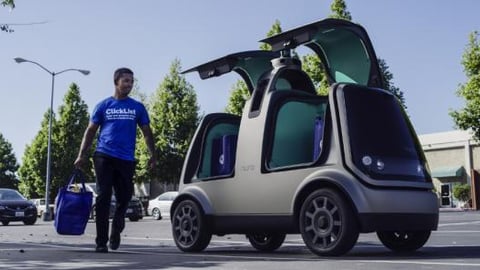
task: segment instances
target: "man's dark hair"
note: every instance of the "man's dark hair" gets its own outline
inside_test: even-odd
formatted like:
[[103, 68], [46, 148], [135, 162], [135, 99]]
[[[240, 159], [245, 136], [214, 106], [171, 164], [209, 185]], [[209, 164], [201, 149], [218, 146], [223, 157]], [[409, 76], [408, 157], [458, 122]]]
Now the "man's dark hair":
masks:
[[116, 86], [117, 82], [123, 74], [131, 74], [133, 76], [134, 74], [132, 70], [128, 68], [123, 67], [118, 69], [114, 72], [114, 83]]

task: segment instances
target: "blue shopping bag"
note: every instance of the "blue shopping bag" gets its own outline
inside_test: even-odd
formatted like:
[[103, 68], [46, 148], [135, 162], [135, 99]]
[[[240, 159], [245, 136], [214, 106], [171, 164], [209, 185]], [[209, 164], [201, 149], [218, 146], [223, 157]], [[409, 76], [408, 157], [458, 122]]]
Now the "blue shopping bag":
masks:
[[92, 205], [93, 196], [92, 192], [87, 191], [85, 187], [85, 177], [81, 170], [75, 169], [73, 173], [70, 177], [66, 186], [60, 188], [57, 197], [55, 205], [56, 205], [56, 209], [54, 223], [55, 228], [58, 234], [67, 235], [82, 235], [84, 232], [89, 218]]

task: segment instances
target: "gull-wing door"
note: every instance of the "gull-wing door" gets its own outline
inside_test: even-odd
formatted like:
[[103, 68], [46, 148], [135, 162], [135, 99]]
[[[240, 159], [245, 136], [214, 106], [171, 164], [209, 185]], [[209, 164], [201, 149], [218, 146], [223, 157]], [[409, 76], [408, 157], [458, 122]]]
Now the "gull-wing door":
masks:
[[320, 21], [287, 31], [260, 41], [271, 45], [273, 51], [279, 51], [287, 49], [293, 49], [301, 45], [304, 45], [310, 48], [319, 56], [327, 74], [330, 85], [337, 82], [354, 83], [371, 87], [383, 88], [383, 83], [377, 59], [371, 42], [366, 31], [362, 26], [348, 21], [337, 19], [326, 19]]
[[267, 71], [271, 70], [272, 68], [271, 60], [280, 56], [280, 52], [271, 51], [255, 50], [253, 51], [247, 51], [231, 54], [184, 71], [181, 73], [183, 74], [194, 71], [198, 71], [201, 79], [206, 79], [227, 73], [233, 70], [239, 74], [246, 83], [251, 95], [261, 75]]

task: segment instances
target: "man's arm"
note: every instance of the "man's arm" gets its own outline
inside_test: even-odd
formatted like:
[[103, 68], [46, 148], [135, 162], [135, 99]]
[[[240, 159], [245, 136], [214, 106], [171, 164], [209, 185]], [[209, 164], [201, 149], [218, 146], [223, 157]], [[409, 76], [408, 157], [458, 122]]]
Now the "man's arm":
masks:
[[92, 122], [91, 121], [85, 131], [81, 144], [79, 152], [77, 158], [74, 163], [75, 168], [80, 168], [86, 163], [88, 158], [87, 156], [88, 150], [91, 146], [96, 133], [99, 127], [100, 126]]
[[145, 142], [147, 146], [150, 156], [149, 165], [151, 169], [153, 169], [155, 165], [156, 161], [155, 152], [155, 147], [153, 135], [152, 131], [149, 125], [148, 124], [146, 125], [140, 126], [140, 128], [144, 137]]

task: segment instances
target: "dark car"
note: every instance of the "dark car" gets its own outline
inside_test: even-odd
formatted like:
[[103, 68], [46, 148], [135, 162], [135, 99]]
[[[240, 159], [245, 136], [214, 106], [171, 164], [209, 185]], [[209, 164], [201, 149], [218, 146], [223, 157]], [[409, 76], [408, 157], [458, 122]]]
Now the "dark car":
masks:
[[26, 225], [32, 225], [36, 223], [37, 217], [37, 209], [34, 203], [28, 200], [17, 191], [12, 189], [0, 188], [0, 219], [1, 223], [5, 226], [9, 225], [10, 222], [15, 221], [22, 221]]
[[[132, 197], [132, 198], [129, 203], [128, 206], [125, 216], [127, 218], [131, 221], [137, 221], [143, 218], [143, 206], [140, 200], [136, 197]], [[114, 212], [116, 208], [116, 203], [115, 196], [112, 196], [112, 198], [110, 210], [110, 218], [113, 218]]]
[[[143, 218], [143, 206], [140, 200], [136, 196], [132, 196], [127, 209], [125, 216], [127, 218], [131, 221], [137, 221]], [[96, 183], [92, 182], [85, 183], [85, 187], [88, 192], [92, 192], [93, 194], [92, 208], [90, 218], [95, 219], [96, 214], [95, 210], [96, 200], [97, 194]], [[109, 213], [109, 218], [113, 218], [116, 207], [116, 199], [113, 193], [112, 195], [110, 208]], [[77, 183], [68, 188], [71, 190], [80, 190], [82, 185]]]

